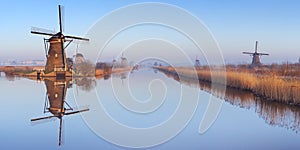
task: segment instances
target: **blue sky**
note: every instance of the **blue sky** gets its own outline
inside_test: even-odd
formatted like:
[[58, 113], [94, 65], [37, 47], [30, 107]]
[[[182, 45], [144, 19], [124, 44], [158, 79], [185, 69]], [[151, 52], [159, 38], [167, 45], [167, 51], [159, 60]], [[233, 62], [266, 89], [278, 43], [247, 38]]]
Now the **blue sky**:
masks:
[[[284, 61], [296, 62], [300, 56], [300, 2], [291, 0], [281, 1], [283, 0], [245, 0], [241, 1], [235, 0], [201, 0], [197, 1], [187, 0], [159, 0], [158, 2], [169, 3], [181, 7], [197, 17], [207, 26], [217, 40], [222, 51], [226, 62], [231, 63], [236, 63], [251, 62], [250, 56], [240, 54], [243, 51], [253, 51], [255, 40], [260, 41], [260, 51], [272, 54], [262, 58], [262, 61], [268, 63], [276, 62], [280, 63]], [[31, 25], [52, 30], [58, 30], [57, 5], [62, 4], [65, 8], [65, 33], [73, 35], [83, 36], [101, 17], [116, 9], [130, 4], [144, 2], [150, 2], [141, 0], [89, 1], [82, 1], [78, 2], [70, 1], [47, 0], [43, 1], [19, 1], [14, 0], [10, 1], [2, 1], [0, 7], [0, 14], [1, 22], [0, 26], [1, 34], [0, 60], [15, 59], [44, 59], [43, 36], [34, 35], [30, 34]], [[70, 47], [69, 53], [73, 52], [72, 47]]]

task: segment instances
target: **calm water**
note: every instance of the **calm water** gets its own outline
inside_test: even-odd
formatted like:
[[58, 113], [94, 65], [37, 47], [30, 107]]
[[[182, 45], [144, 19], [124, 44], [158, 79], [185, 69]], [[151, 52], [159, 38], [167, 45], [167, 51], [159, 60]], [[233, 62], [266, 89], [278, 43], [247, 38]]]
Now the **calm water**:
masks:
[[[102, 120], [101, 116], [97, 116], [96, 111], [96, 107], [90, 102], [96, 98], [104, 107], [109, 116], [115, 119], [120, 123], [130, 127], [143, 128], [152, 127], [164, 122], [173, 114], [179, 104], [180, 91], [182, 86], [187, 88], [194, 89], [200, 86], [199, 93], [200, 95], [198, 107], [187, 126], [175, 137], [161, 144], [147, 149], [224, 149], [263, 149], [267, 148], [278, 149], [299, 149], [300, 145], [299, 141], [300, 137], [300, 108], [262, 100], [245, 91], [237, 91], [233, 89], [227, 89], [222, 108], [220, 113], [217, 119], [211, 127], [203, 134], [199, 134], [198, 129], [206, 108], [208, 104], [210, 95], [215, 95], [215, 91], [211, 93], [210, 84], [205, 83], [195, 84], [193, 80], [181, 78], [179, 83], [178, 77], [151, 70], [146, 70], [136, 71], [130, 74], [118, 74], [103, 78], [95, 79], [77, 79], [62, 81], [45, 80], [40, 82], [33, 80], [22, 78], [7, 77], [2, 72], [0, 79], [1, 100], [0, 149], [113, 149], [127, 149], [124, 147], [118, 146], [109, 142], [90, 129], [91, 123], [81, 117], [91, 117], [88, 119]], [[111, 86], [113, 82], [115, 92], [120, 92], [130, 86], [131, 94], [142, 103], [146, 103], [151, 94], [149, 91], [149, 83], [154, 84], [153, 79], [159, 79], [164, 82], [166, 93], [163, 103], [156, 108], [152, 112], [144, 113], [133, 112], [124, 107], [124, 105], [116, 100], [116, 96], [113, 92]], [[73, 107], [73, 110], [65, 110], [65, 114], [62, 118], [62, 127], [60, 132], [60, 121], [59, 117], [53, 117], [49, 119], [36, 121], [31, 122], [31, 119], [42, 117], [55, 115], [55, 109], [51, 109], [50, 113], [48, 108], [57, 105], [58, 109], [62, 103], [58, 101], [52, 101], [48, 99], [60, 99], [62, 95], [68, 104], [64, 103], [64, 108], [68, 109]], [[127, 136], [114, 131], [113, 126], [110, 132], [114, 136]], [[59, 147], [60, 140], [60, 133], [62, 144]], [[74, 100], [81, 99], [78, 103]], [[81, 114], [75, 111], [83, 111]], [[131, 137], [126, 137], [130, 140]]]

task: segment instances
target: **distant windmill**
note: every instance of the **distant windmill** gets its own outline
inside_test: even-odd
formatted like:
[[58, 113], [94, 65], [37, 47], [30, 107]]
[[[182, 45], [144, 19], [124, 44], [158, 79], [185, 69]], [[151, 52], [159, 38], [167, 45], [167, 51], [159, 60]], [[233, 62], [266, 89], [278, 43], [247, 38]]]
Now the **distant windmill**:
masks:
[[250, 54], [250, 56], [254, 57], [252, 58], [252, 62], [251, 66], [253, 67], [257, 67], [262, 65], [260, 61], [260, 56], [265, 55], [270, 55], [266, 53], [259, 53], [257, 52], [258, 48], [258, 41], [256, 41], [255, 48], [255, 52], [254, 53], [248, 52], [243, 52], [243, 54]]
[[197, 57], [196, 55], [196, 58], [194, 66], [196, 69], [199, 69], [201, 65], [200, 62], [200, 61]]
[[113, 67], [117, 67], [118, 65], [118, 63], [116, 59], [114, 58], [113, 57], [113, 62], [112, 63]]
[[[63, 32], [63, 28], [62, 19], [63, 21], [62, 7], [63, 6], [59, 5], [59, 29], [60, 29], [58, 33], [50, 32], [52, 31], [36, 28], [32, 28], [31, 33], [33, 34], [37, 34], [51, 36], [49, 39], [44, 39], [45, 48], [47, 60], [45, 68], [45, 76], [50, 76], [63, 77], [67, 76], [66, 73], [69, 70], [66, 57], [65, 50], [69, 44], [73, 41], [73, 39], [81, 40], [85, 41], [89, 41], [89, 39], [73, 36], [64, 36], [62, 32]], [[67, 45], [65, 47], [64, 42], [68, 41]], [[48, 43], [49, 44], [51, 45], [49, 47]]]
[[128, 62], [126, 57], [124, 57], [124, 53], [122, 53], [121, 60], [121, 67], [126, 68], [128, 66]]

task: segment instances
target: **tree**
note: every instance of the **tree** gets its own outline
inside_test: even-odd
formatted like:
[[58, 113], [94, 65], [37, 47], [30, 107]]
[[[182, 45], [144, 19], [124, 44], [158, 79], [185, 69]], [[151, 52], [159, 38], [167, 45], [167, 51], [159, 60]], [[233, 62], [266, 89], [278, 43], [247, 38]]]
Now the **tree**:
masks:
[[83, 76], [94, 76], [95, 74], [95, 65], [93, 64], [89, 61], [86, 61], [75, 65], [75, 71], [76, 75]]

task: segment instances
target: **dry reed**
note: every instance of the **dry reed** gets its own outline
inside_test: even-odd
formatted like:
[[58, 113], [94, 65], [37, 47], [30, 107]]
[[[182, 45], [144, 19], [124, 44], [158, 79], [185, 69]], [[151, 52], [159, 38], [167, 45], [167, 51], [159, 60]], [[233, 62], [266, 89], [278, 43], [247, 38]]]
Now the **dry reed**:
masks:
[[[275, 75], [267, 75], [267, 76], [255, 74], [248, 71], [240, 71], [226, 70], [226, 86], [243, 90], [247, 90], [252, 92], [256, 95], [264, 98], [269, 100], [281, 102], [290, 104], [295, 105], [300, 105], [300, 80], [295, 78], [291, 78], [279, 77]], [[223, 79], [225, 75], [217, 71], [206, 69], [196, 70], [199, 80], [210, 82], [213, 79]], [[178, 74], [182, 75], [186, 77], [192, 77], [195, 73], [194, 69], [187, 67], [186, 68], [182, 67], [175, 68], [171, 67], [161, 67], [157, 69], [159, 69], [171, 73]], [[213, 83], [224, 84], [221, 80], [214, 80]]]

